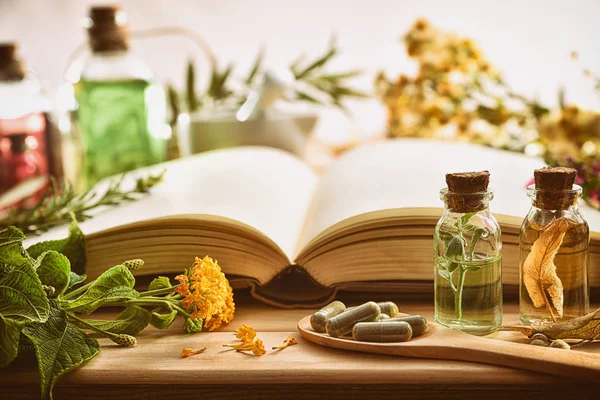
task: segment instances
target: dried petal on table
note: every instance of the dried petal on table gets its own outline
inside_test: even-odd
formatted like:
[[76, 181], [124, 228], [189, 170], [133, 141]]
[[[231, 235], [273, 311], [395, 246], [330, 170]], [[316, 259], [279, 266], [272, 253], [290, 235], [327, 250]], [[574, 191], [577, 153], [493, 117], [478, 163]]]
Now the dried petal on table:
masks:
[[202, 353], [206, 350], [206, 346], [205, 346], [200, 349], [195, 350], [191, 348], [184, 348], [181, 353], [181, 358], [185, 358]]
[[[523, 268], [523, 277], [524, 283], [535, 307], [541, 307], [546, 306], [553, 320], [555, 319], [552, 309], [553, 306], [558, 315], [562, 317], [563, 309], [563, 285], [556, 273], [556, 267], [554, 263], [554, 259], [563, 240], [566, 232], [569, 228], [569, 222], [566, 218], [562, 217], [552, 222], [541, 234], [534, 243], [531, 250], [524, 263]], [[549, 295], [550, 299], [546, 296], [546, 290]]]
[[251, 351], [254, 355], [258, 356], [262, 355], [266, 353], [263, 342], [258, 338], [256, 338], [253, 342], [249, 344], [245, 344], [241, 347], [237, 349], [235, 349], [239, 352], [247, 351]]
[[293, 345], [298, 344], [298, 343], [295, 337], [291, 336], [284, 340], [283, 344], [279, 346], [275, 346], [271, 348], [274, 350], [281, 350], [289, 346]]
[[245, 343], [252, 343], [252, 342], [256, 336], [256, 331], [251, 327], [245, 324], [242, 324], [235, 332], [237, 338], [241, 340]]

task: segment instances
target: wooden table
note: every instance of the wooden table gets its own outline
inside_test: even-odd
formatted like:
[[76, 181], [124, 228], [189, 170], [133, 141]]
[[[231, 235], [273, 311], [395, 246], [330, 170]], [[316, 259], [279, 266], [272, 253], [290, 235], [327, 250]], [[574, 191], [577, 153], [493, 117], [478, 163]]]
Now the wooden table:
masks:
[[[432, 398], [455, 399], [469, 398], [504, 399], [512, 396], [516, 399], [542, 398], [546, 399], [589, 398], [586, 394], [591, 390], [597, 391], [599, 385], [564, 378], [502, 367], [462, 362], [415, 359], [346, 352], [317, 346], [302, 339], [296, 330], [297, 320], [311, 312], [304, 310], [285, 310], [273, 308], [245, 299], [239, 304], [234, 323], [217, 332], [186, 335], [181, 334], [182, 321], [178, 321], [167, 331], [160, 331], [151, 327], [138, 336], [138, 345], [134, 348], [121, 348], [101, 338], [102, 352], [83, 367], [66, 375], [54, 389], [55, 399], [177, 399], [182, 398], [197, 399], [328, 399], [417, 399]], [[36, 370], [30, 366], [16, 364], [0, 372], [0, 399], [37, 399], [39, 395], [39, 380]], [[299, 344], [277, 352], [271, 351], [259, 357], [229, 350], [221, 346], [234, 340], [233, 330], [244, 323], [254, 326], [267, 349], [279, 344], [290, 335], [297, 337]], [[432, 317], [431, 303], [400, 303], [401, 311]], [[199, 348], [207, 345], [207, 352], [185, 359], [179, 358], [183, 347]], [[506, 323], [516, 323], [517, 305], [505, 305], [505, 319]], [[506, 340], [525, 340], [519, 334], [506, 332]], [[593, 345], [588, 351], [600, 351], [599, 347]]]

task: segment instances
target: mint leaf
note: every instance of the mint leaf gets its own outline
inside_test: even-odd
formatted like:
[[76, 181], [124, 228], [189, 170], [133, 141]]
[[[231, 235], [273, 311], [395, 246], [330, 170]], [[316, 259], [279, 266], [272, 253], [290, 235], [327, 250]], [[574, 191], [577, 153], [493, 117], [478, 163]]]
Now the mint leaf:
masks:
[[62, 303], [62, 307], [68, 311], [89, 314], [106, 302], [110, 300], [117, 301], [131, 299], [139, 297], [138, 292], [133, 289], [135, 283], [135, 279], [129, 269], [122, 265], [118, 265], [106, 271], [92, 283], [92, 285], [79, 297], [72, 301], [66, 301]]
[[21, 231], [14, 227], [10, 227], [0, 232], [0, 315], [21, 322], [42, 322], [47, 319], [49, 311], [49, 303], [41, 282], [33, 267], [33, 262], [22, 247], [22, 242], [25, 238]]
[[41, 385], [42, 399], [52, 399], [52, 389], [57, 380], [67, 372], [72, 370], [99, 353], [100, 348], [97, 340], [89, 337], [77, 327], [68, 322], [66, 312], [56, 307], [54, 300], [48, 320], [44, 323], [33, 323], [23, 329], [24, 335], [29, 338], [34, 345], [41, 379]]
[[462, 226], [466, 225], [468, 221], [469, 221], [471, 217], [475, 215], [478, 212], [470, 212], [463, 215], [460, 220], [461, 222], [461, 226]]
[[464, 250], [465, 242], [463, 238], [459, 236], [453, 236], [449, 242], [446, 249], [445, 256], [450, 261], [459, 263], [465, 261], [465, 255]]
[[27, 251], [32, 258], [37, 258], [46, 251], [53, 250], [65, 255], [70, 261], [71, 270], [79, 274], [84, 274], [87, 260], [86, 255], [86, 247], [84, 234], [78, 227], [76, 220], [70, 223], [69, 236], [65, 239], [41, 242], [33, 245], [28, 248]]
[[69, 285], [71, 271], [70, 270], [70, 264], [67, 257], [55, 251], [50, 250], [39, 256], [36, 262], [38, 266], [36, 271], [42, 283], [42, 284], [54, 287], [55, 291], [54, 295], [50, 297], [57, 297], [65, 292]]
[[86, 322], [102, 330], [117, 334], [126, 334], [134, 336], [136, 335], [146, 328], [150, 320], [150, 312], [144, 308], [137, 306], [128, 306], [122, 311], [116, 319], [112, 321], [102, 320], [96, 320], [86, 319]]
[[15, 321], [8, 319], [6, 319], [0, 315], [0, 368], [4, 367], [11, 363], [18, 353], [19, 347], [19, 339], [22, 327], [22, 326]]
[[161, 289], [168, 288], [172, 286], [170, 281], [168, 277], [160, 276], [154, 279], [153, 279], [148, 288], [149, 292], [150, 291]]
[[172, 324], [175, 319], [178, 311], [174, 310], [168, 314], [161, 314], [156, 312], [152, 312], [150, 320], [150, 324], [155, 327], [159, 329], [166, 329]]
[[73, 287], [78, 285], [84, 282], [87, 278], [86, 274], [80, 275], [78, 274], [72, 271], [71, 270], [68, 288], [69, 292]]

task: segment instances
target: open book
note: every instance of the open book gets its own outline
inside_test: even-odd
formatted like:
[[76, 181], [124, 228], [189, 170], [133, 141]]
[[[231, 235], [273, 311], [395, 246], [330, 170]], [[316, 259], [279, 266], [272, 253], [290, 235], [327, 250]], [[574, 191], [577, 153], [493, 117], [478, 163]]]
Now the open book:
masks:
[[[215, 151], [168, 163], [164, 182], [147, 198], [103, 212], [80, 226], [88, 237], [88, 275], [94, 278], [107, 268], [128, 259], [141, 258], [146, 261], [142, 274], [179, 273], [191, 265], [195, 256], [209, 255], [217, 259], [234, 287], [250, 286], [255, 296], [277, 305], [319, 304], [328, 301], [338, 290], [391, 291], [431, 291], [434, 270], [432, 241], [434, 226], [444, 210], [438, 191], [445, 186], [445, 173], [488, 169], [491, 174], [490, 188], [496, 193], [490, 207], [499, 221], [503, 232], [503, 280], [506, 285], [518, 285], [518, 251], [519, 227], [531, 204], [525, 189], [535, 169], [545, 165], [538, 159], [474, 145], [409, 139], [401, 139], [356, 148], [338, 159], [320, 177], [302, 160], [279, 150], [251, 147]], [[592, 267], [600, 261], [600, 212], [581, 205], [592, 230]], [[600, 286], [600, 270], [592, 269], [591, 286]], [[55, 237], [65, 235], [66, 227], [46, 234]]]

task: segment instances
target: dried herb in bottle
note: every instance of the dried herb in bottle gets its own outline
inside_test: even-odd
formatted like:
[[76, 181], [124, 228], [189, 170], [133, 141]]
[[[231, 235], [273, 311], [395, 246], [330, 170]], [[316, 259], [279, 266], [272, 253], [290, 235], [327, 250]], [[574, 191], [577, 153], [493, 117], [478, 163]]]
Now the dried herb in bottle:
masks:
[[489, 203], [493, 196], [492, 191], [488, 190], [489, 178], [489, 171], [455, 173], [446, 175], [447, 188], [441, 190], [440, 195], [445, 204], [445, 211], [434, 231], [435, 285], [435, 321], [448, 327], [472, 334], [483, 335], [491, 333], [498, 329], [502, 322], [501, 233], [498, 223], [489, 210]]
[[589, 283], [588, 279], [589, 261], [589, 227], [578, 207], [578, 200], [582, 192], [580, 187], [573, 184], [577, 173], [576, 169], [561, 167], [539, 169], [534, 171], [535, 185], [528, 187], [528, 195], [532, 201], [532, 207], [523, 222], [520, 233], [520, 308], [521, 322], [526, 325], [541, 322], [575, 318], [587, 314], [589, 310]]

